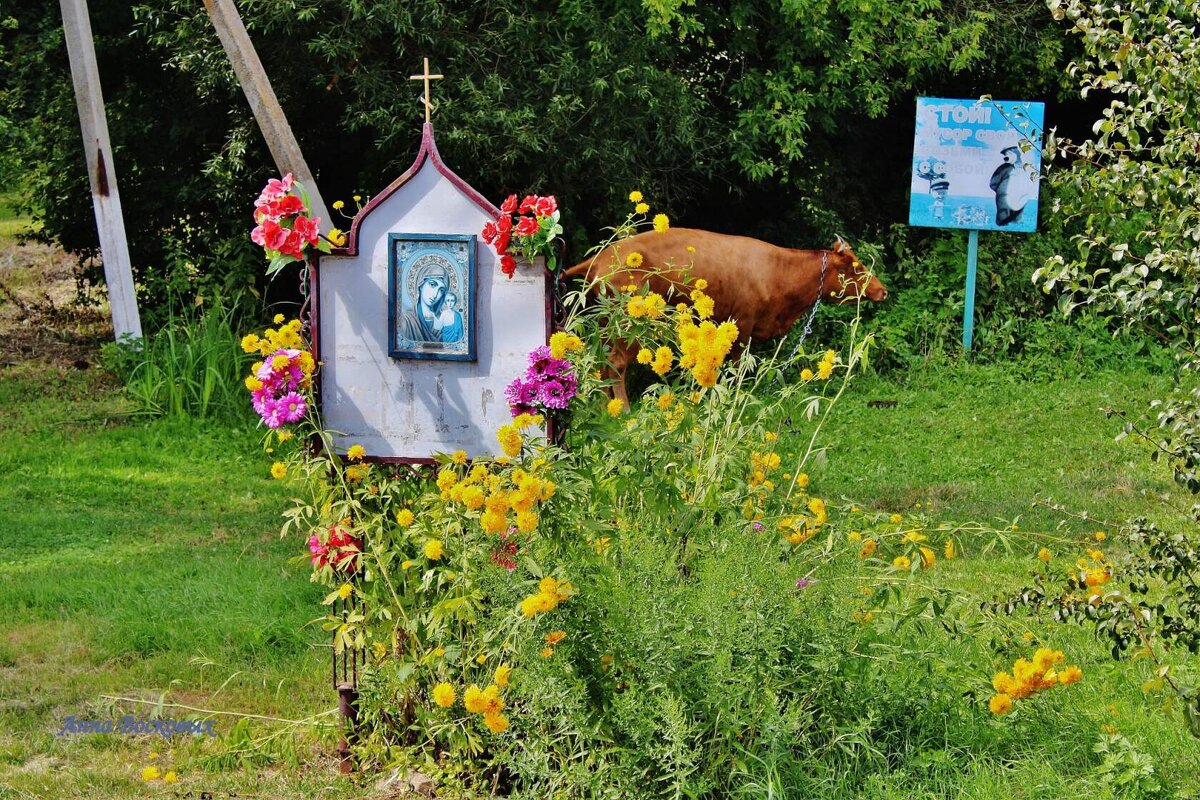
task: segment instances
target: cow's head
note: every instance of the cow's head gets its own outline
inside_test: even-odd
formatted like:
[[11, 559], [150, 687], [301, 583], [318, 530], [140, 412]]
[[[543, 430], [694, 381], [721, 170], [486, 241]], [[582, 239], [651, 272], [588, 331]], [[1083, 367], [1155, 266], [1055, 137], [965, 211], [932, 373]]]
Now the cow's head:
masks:
[[876, 303], [887, 298], [887, 291], [883, 284], [863, 265], [845, 240], [838, 236], [834, 246], [830, 248], [827, 269], [835, 275], [836, 281], [832, 283], [832, 291], [829, 297], [836, 302], [841, 303], [855, 302], [861, 297]]

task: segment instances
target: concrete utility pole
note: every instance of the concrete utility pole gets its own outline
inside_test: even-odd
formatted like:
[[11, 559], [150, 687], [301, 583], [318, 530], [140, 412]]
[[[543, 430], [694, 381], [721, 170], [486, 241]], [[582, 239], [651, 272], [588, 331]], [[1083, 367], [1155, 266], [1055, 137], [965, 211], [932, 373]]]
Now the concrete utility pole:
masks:
[[115, 335], [118, 340], [126, 336], [143, 338], [111, 148], [86, 0], [60, 0], [65, 35], [81, 126], [90, 184]]
[[204, 4], [252, 110], [274, 160], [281, 174], [291, 173], [307, 189], [313, 207], [311, 213], [320, 218], [320, 231], [325, 234], [334, 227], [327, 208], [263, 68], [238, 12], [232, 0], [204, 0]]

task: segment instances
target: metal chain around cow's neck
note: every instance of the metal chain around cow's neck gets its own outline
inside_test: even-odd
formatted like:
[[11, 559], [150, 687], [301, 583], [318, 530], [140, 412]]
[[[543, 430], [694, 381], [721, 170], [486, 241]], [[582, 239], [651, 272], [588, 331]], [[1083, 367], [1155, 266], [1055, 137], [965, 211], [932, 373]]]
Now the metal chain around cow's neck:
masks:
[[784, 365], [784, 369], [790, 365], [795, 359], [806, 339], [811, 333], [814, 319], [821, 303], [822, 297], [824, 280], [826, 275], [828, 251], [822, 251], [822, 260], [819, 280], [815, 302], [807, 318], [800, 338]]

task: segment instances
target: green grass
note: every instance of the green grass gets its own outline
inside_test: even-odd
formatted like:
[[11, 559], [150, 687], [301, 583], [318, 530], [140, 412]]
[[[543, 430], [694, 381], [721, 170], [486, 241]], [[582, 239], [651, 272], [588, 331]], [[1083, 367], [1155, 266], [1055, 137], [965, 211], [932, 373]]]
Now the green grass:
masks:
[[[0, 375], [0, 498], [0, 637], [0, 798], [139, 797], [201, 791], [293, 798], [362, 797], [364, 789], [334, 775], [332, 732], [303, 727], [239, 759], [229, 740], [161, 742], [145, 737], [53, 735], [68, 715], [102, 718], [147, 711], [105, 696], [164, 699], [200, 708], [300, 719], [333, 709], [324, 632], [305, 624], [319, 613], [322, 592], [287, 561], [304, 551], [300, 540], [280, 541], [276, 532], [289, 489], [269, 479], [255, 430], [177, 420], [139, 421], [103, 374], [22, 364]], [[824, 465], [813, 471], [813, 489], [825, 497], [849, 497], [869, 510], [911, 513], [918, 502], [934, 519], [1018, 522], [1010, 550], [983, 557], [982, 542], [967, 542], [965, 558], [939, 564], [939, 582], [961, 591], [963, 608], [1029, 581], [1037, 545], [1046, 541], [1065, 554], [1099, 526], [1029, 505], [1038, 497], [1114, 520], [1141, 513], [1175, 521], [1191, 499], [1178, 494], [1165, 468], [1151, 464], [1142, 445], [1113, 441], [1119, 425], [1097, 411], [1108, 404], [1137, 411], [1167, 386], [1167, 379], [1138, 373], [1113, 373], [1049, 382], [1021, 382], [989, 368], [912, 377], [907, 383], [865, 378], [853, 388], [829, 424]], [[958, 725], [978, 738], [948, 741], [869, 781], [862, 797], [1030, 798], [1063, 795], [1085, 785], [1096, 761], [1089, 751], [1101, 724], [1113, 724], [1151, 756], [1169, 783], [1183, 792], [1200, 792], [1200, 751], [1179, 720], [1166, 717], [1139, 689], [1151, 670], [1148, 662], [1113, 663], [1085, 630], [1014, 619], [1009, 623], [1017, 652], [1023, 628], [1071, 655], [1086, 671], [1085, 681], [1047, 701], [1066, 711], [1065, 717], [1030, 714]], [[927, 645], [939, 665], [993, 657], [992, 642], [931, 637]], [[138, 776], [152, 754], [181, 775], [178, 786], [146, 785]], [[250, 735], [261, 738], [290, 728], [256, 721]], [[235, 720], [223, 716], [217, 729], [229, 738]], [[897, 400], [895, 408], [871, 408], [868, 400]]]
[[[307, 727], [277, 743], [280, 768], [219, 769], [226, 747], [217, 741], [167, 743], [143, 737], [53, 735], [68, 715], [106, 719], [128, 713], [145, 718], [150, 708], [107, 701], [104, 695], [176, 702], [201, 708], [301, 719], [335, 708], [323, 632], [305, 624], [317, 614], [322, 593], [287, 561], [303, 551], [302, 542], [278, 540], [278, 520], [287, 489], [268, 477], [254, 432], [182, 422], [126, 423], [120, 395], [98, 374], [24, 365], [0, 372], [0, 427], [12, 433], [0, 442], [0, 603], [6, 610], [0, 630], [0, 797], [6, 785], [19, 797], [143, 797], [148, 789], [138, 776], [156, 750], [164, 770], [174, 766], [181, 776], [180, 791], [242, 791], [280, 797], [350, 796], [351, 786], [332, 777], [330, 733]], [[255, 722], [250, 735], [265, 736], [287, 728]], [[218, 731], [228, 734], [236, 718], [218, 718]], [[181, 718], [189, 712], [167, 708], [164, 716]]]
[[10, 194], [0, 193], [0, 237], [8, 237], [20, 235], [29, 231], [32, 223], [29, 217], [18, 213], [15, 208], [15, 198]]

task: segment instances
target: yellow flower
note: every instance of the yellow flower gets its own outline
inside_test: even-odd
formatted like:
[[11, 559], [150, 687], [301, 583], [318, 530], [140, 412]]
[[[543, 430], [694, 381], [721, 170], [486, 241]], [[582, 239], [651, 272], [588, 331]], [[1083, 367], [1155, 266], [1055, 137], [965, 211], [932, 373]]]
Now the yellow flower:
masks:
[[848, 535], [848, 540], [853, 543], [861, 542], [862, 538], [861, 533], [857, 531], [851, 531]]
[[537, 514], [529, 511], [518, 513], [516, 518], [518, 529], [523, 533], [529, 533], [535, 531], [537, 527], [539, 519]]
[[355, 195], [353, 196], [353, 200], [357, 203], [361, 201], [361, 195]]
[[1049, 563], [1052, 558], [1051, 552], [1047, 547], [1043, 547], [1038, 550], [1037, 558], [1044, 563]]
[[643, 198], [643, 194], [637, 190], [632, 190], [628, 196], [629, 201], [636, 203], [642, 202]]
[[802, 473], [797, 476], [796, 482], [798, 486], [803, 489], [809, 486], [810, 480], [809, 475]]
[[500, 664], [496, 669], [494, 675], [494, 683], [502, 687], [507, 687], [509, 684], [512, 668], [506, 664]]
[[151, 781], [158, 780], [161, 776], [161, 772], [157, 766], [146, 766], [141, 771], [141, 777], [143, 781]]
[[1094, 535], [1095, 541], [1100, 542], [1105, 541], [1107, 537], [1105, 532], [1101, 531], [1097, 531]]
[[944, 548], [944, 556], [948, 559], [952, 559], [956, 557], [957, 553], [953, 540], [946, 540]]
[[340, 229], [336, 228], [332, 228], [326, 236], [327, 239], [334, 245], [340, 247], [344, 245], [346, 241], [346, 237]]
[[273, 323], [277, 325], [283, 323], [286, 318], [284, 314], [280, 313], [275, 315], [273, 319]]
[[656, 403], [659, 410], [664, 411], [668, 411], [674, 405], [676, 397], [670, 391], [662, 393], [657, 399]]
[[508, 729], [509, 725], [509, 721], [503, 714], [497, 713], [487, 713], [484, 717], [485, 724], [491, 732], [499, 734]]
[[178, 777], [175, 771], [171, 770], [164, 774], [162, 779], [164, 783], [171, 784], [178, 782]]
[[936, 556], [933, 550], [928, 547], [920, 547], [919, 551], [921, 555], [921, 559], [922, 567], [926, 569], [931, 568], [936, 562]]
[[896, 524], [902, 522], [903, 516], [897, 513], [893, 513], [889, 518], [891, 523]]
[[559, 630], [548, 633], [545, 637], [545, 643], [549, 646], [557, 645], [565, 639], [567, 635], [565, 631]]
[[282, 479], [287, 475], [287, 467], [281, 462], [274, 462], [271, 468], [270, 472], [273, 478], [278, 479], [276, 480]]
[[650, 210], [650, 206], [643, 202], [639, 203], [635, 206], [635, 212], [638, 214], [644, 214]]
[[906, 555], [901, 555], [892, 560], [893, 566], [901, 570], [908, 570], [911, 566], [911, 561]]
[[437, 539], [430, 539], [424, 546], [424, 552], [427, 559], [432, 560], [438, 560], [442, 558], [443, 554], [443, 543]]
[[440, 658], [445, 655], [445, 649], [442, 647], [438, 647], [433, 651], [434, 657]]
[[868, 539], [864, 544], [860, 552], [860, 557], [865, 559], [871, 557], [875, 552], [877, 548], [877, 542], [873, 539]]
[[414, 562], [410, 560], [404, 560], [401, 565], [402, 570], [406, 571], [412, 567]]
[[456, 699], [456, 693], [452, 685], [443, 681], [435, 686], [431, 694], [433, 699], [437, 705], [444, 708], [452, 706]]
[[365, 456], [365, 448], [359, 444], [354, 444], [347, 451], [347, 458], [352, 461], [361, 461]]
[[833, 363], [828, 361], [821, 361], [818, 365], [817, 375], [819, 379], [826, 380], [832, 375], [833, 369]]
[[670, 369], [674, 359], [674, 355], [670, 347], [662, 346], [655, 351], [651, 365], [652, 370], [661, 377], [665, 375]]
[[541, 656], [543, 659], [547, 659], [553, 656], [555, 652], [554, 648], [548, 647], [541, 650]]
[[514, 425], [511, 424], [501, 425], [497, 432], [497, 438], [505, 454], [510, 457], [515, 457], [519, 455], [523, 446], [524, 440], [521, 434]]
[[618, 398], [614, 398], [607, 402], [606, 409], [607, 413], [612, 417], [619, 417], [624, 409], [624, 402]]
[[1062, 671], [1058, 673], [1057, 678], [1058, 682], [1062, 685], [1068, 685], [1078, 681], [1084, 676], [1080, 667], [1072, 665], [1064, 667]]
[[460, 449], [455, 451], [451, 456], [452, 463], [460, 465], [465, 465], [467, 462], [467, 455], [465, 451]]
[[465, 691], [463, 697], [464, 706], [468, 712], [475, 713], [485, 713], [488, 706], [488, 699], [478, 685], [472, 683]]
[[993, 696], [989, 701], [989, 708], [994, 715], [1004, 715], [1009, 713], [1012, 709], [1012, 698], [1006, 694], [1002, 693]]
[[660, 213], [655, 216], [653, 220], [653, 226], [656, 232], [661, 233], [666, 232], [669, 228], [669, 217], [665, 214]]
[[248, 391], [253, 392], [263, 388], [263, 382], [253, 375], [249, 375], [244, 380], [244, 384]]
[[295, 437], [291, 431], [277, 431], [277, 439], [280, 443], [285, 442]]
[[706, 279], [700, 278], [694, 282], [694, 289], [702, 291], [708, 288], [708, 283]]
[[654, 353], [650, 350], [646, 348], [641, 348], [637, 355], [637, 362], [644, 365], [650, 364], [654, 357]]
[[258, 336], [254, 334], [249, 334], [241, 339], [241, 347], [245, 353], [251, 353], [257, 351], [260, 345], [260, 340]]
[[644, 260], [642, 254], [636, 251], [628, 254], [625, 260], [626, 267], [637, 268], [641, 266]]
[[475, 660], [476, 664], [481, 665], [485, 663], [487, 659], [486, 654], [481, 653], [476, 656]]
[[332, 205], [333, 210], [340, 210], [345, 207], [344, 201], [340, 200], [336, 200]]
[[397, 523], [403, 527], [407, 527], [413, 523], [415, 519], [414, 513], [409, 508], [405, 508], [397, 513], [396, 518]]
[[348, 599], [353, 592], [353, 588], [351, 584], [348, 583], [344, 583], [338, 588], [337, 593], [342, 600]]

